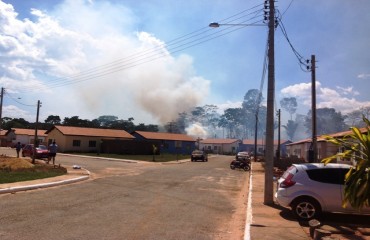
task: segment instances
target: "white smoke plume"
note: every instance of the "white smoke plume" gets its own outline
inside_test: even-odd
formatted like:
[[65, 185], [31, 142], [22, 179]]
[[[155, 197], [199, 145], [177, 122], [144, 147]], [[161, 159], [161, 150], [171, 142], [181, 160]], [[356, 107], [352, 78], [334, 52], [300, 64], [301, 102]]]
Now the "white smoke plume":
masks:
[[208, 137], [208, 135], [207, 128], [202, 126], [200, 123], [194, 123], [185, 129], [186, 133], [191, 136], [195, 136], [193, 137], [204, 139]]
[[[210, 81], [196, 74], [191, 56], [184, 55], [173, 56], [165, 46], [165, 42], [157, 38], [152, 34], [144, 31], [137, 32], [136, 17], [131, 10], [119, 3], [115, 4], [110, 3], [67, 0], [59, 4], [53, 11], [31, 10], [32, 19], [19, 19], [16, 9], [0, 0], [0, 25], [2, 30], [0, 36], [0, 54], [7, 60], [0, 68], [2, 74], [0, 82], [8, 91], [16, 93], [21, 89], [36, 89], [35, 95], [22, 96], [23, 101], [35, 103], [38, 98], [43, 102], [42, 115], [47, 116], [52, 114], [64, 117], [78, 116], [91, 119], [104, 115], [115, 115], [122, 119], [133, 117], [136, 122], [151, 123], [165, 123], [175, 119], [180, 112], [186, 111], [200, 104], [209, 93]], [[92, 71], [91, 77], [78, 84], [73, 83], [86, 71]], [[119, 71], [109, 70], [101, 75], [104, 70], [103, 66], [112, 66], [122, 59], [126, 60], [116, 65]], [[144, 52], [155, 48], [155, 59], [143, 54], [137, 62], [137, 57]], [[53, 88], [56, 84], [61, 87]], [[68, 76], [75, 76], [64, 79]], [[72, 84], [67, 84], [69, 80]]]

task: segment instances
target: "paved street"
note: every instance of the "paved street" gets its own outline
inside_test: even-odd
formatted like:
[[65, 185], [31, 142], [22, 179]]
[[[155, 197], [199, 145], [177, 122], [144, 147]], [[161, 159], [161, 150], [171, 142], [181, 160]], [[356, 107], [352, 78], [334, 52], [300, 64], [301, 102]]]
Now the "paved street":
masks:
[[13, 194], [4, 194], [0, 196], [0, 236], [1, 240], [14, 239], [242, 239], [244, 231], [249, 172], [233, 171], [228, 168], [232, 157], [222, 156], [214, 156], [209, 158], [209, 162], [191, 162], [180, 164], [140, 163], [131, 163], [57, 155], [57, 163], [68, 165], [78, 164], [92, 172], [90, 180], [75, 184]]

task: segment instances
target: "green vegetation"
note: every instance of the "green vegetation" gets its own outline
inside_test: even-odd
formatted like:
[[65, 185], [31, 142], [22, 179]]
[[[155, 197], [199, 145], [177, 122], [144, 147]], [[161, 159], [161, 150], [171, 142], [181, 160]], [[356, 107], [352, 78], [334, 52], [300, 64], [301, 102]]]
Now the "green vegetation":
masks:
[[74, 153], [72, 154], [80, 155], [84, 155], [89, 156], [109, 158], [120, 159], [132, 160], [145, 161], [153, 161], [153, 156], [156, 162], [166, 162], [180, 160], [186, 159], [190, 159], [190, 155], [177, 154], [173, 154], [163, 153], [159, 155], [130, 155], [110, 154], [102, 153], [98, 155], [95, 153]]
[[362, 133], [359, 128], [355, 127], [350, 128], [352, 133], [342, 139], [334, 138], [327, 135], [326, 140], [345, 149], [343, 153], [338, 153], [321, 161], [325, 163], [328, 163], [337, 159], [337, 157], [346, 158], [355, 160], [356, 164], [345, 176], [344, 199], [343, 204], [344, 208], [348, 203], [353, 207], [357, 209], [361, 209], [366, 206], [370, 207], [370, 121], [364, 117], [362, 118], [366, 125], [367, 133]]
[[65, 174], [66, 174], [67, 170], [63, 167], [58, 167], [54, 168], [52, 165], [48, 165], [42, 164], [44, 165], [35, 165], [34, 167], [30, 168], [26, 168], [13, 170], [10, 168], [4, 168], [0, 169], [0, 184], [7, 183], [11, 183], [16, 182], [33, 180], [46, 178], [58, 176]]

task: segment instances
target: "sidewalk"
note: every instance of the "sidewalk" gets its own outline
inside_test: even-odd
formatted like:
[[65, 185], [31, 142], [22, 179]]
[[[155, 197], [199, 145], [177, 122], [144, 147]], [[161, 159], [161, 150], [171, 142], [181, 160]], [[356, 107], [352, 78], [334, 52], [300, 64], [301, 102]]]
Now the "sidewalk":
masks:
[[247, 227], [249, 224], [250, 230], [250, 239], [254, 240], [258, 240], [262, 239], [267, 240], [274, 240], [279, 239], [290, 240], [311, 239], [309, 236], [294, 217], [289, 210], [282, 211], [282, 208], [277, 205], [272, 206], [264, 205], [264, 191], [265, 173], [261, 162], [252, 162], [251, 180], [251, 188], [250, 193], [252, 194], [251, 199], [251, 217], [247, 217]]

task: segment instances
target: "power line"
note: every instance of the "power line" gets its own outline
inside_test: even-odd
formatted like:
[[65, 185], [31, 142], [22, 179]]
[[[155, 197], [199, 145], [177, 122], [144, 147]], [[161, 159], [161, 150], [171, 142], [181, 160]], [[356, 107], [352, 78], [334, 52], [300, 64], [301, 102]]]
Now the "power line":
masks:
[[[143, 51], [139, 51], [128, 56], [106, 64], [92, 68], [86, 70], [74, 75], [52, 79], [46, 85], [50, 88], [62, 87], [105, 76], [117, 72], [121, 71], [147, 63], [184, 50], [201, 44], [214, 39], [231, 33], [247, 26], [242, 26], [238, 28], [224, 28], [216, 32], [208, 27], [206, 27], [199, 29], [152, 48]], [[247, 24], [254, 25], [262, 22], [262, 20], [255, 20], [258, 18], [263, 18], [261, 13], [264, 12], [262, 8], [251, 12], [251, 10], [261, 7], [262, 3], [251, 8], [242, 11], [221, 21], [227, 21], [227, 23], [232, 23], [238, 20], [238, 24]], [[21, 91], [25, 93], [30, 91]]]
[[307, 70], [309, 66], [307, 63], [307, 60], [304, 58], [302, 56], [294, 47], [291, 42], [289, 38], [284, 25], [281, 16], [283, 15], [281, 15], [277, 17], [277, 19], [279, 24], [278, 25], [280, 28], [289, 45], [291, 48], [299, 63], [299, 65], [302, 71], [306, 72], [310, 72]]

